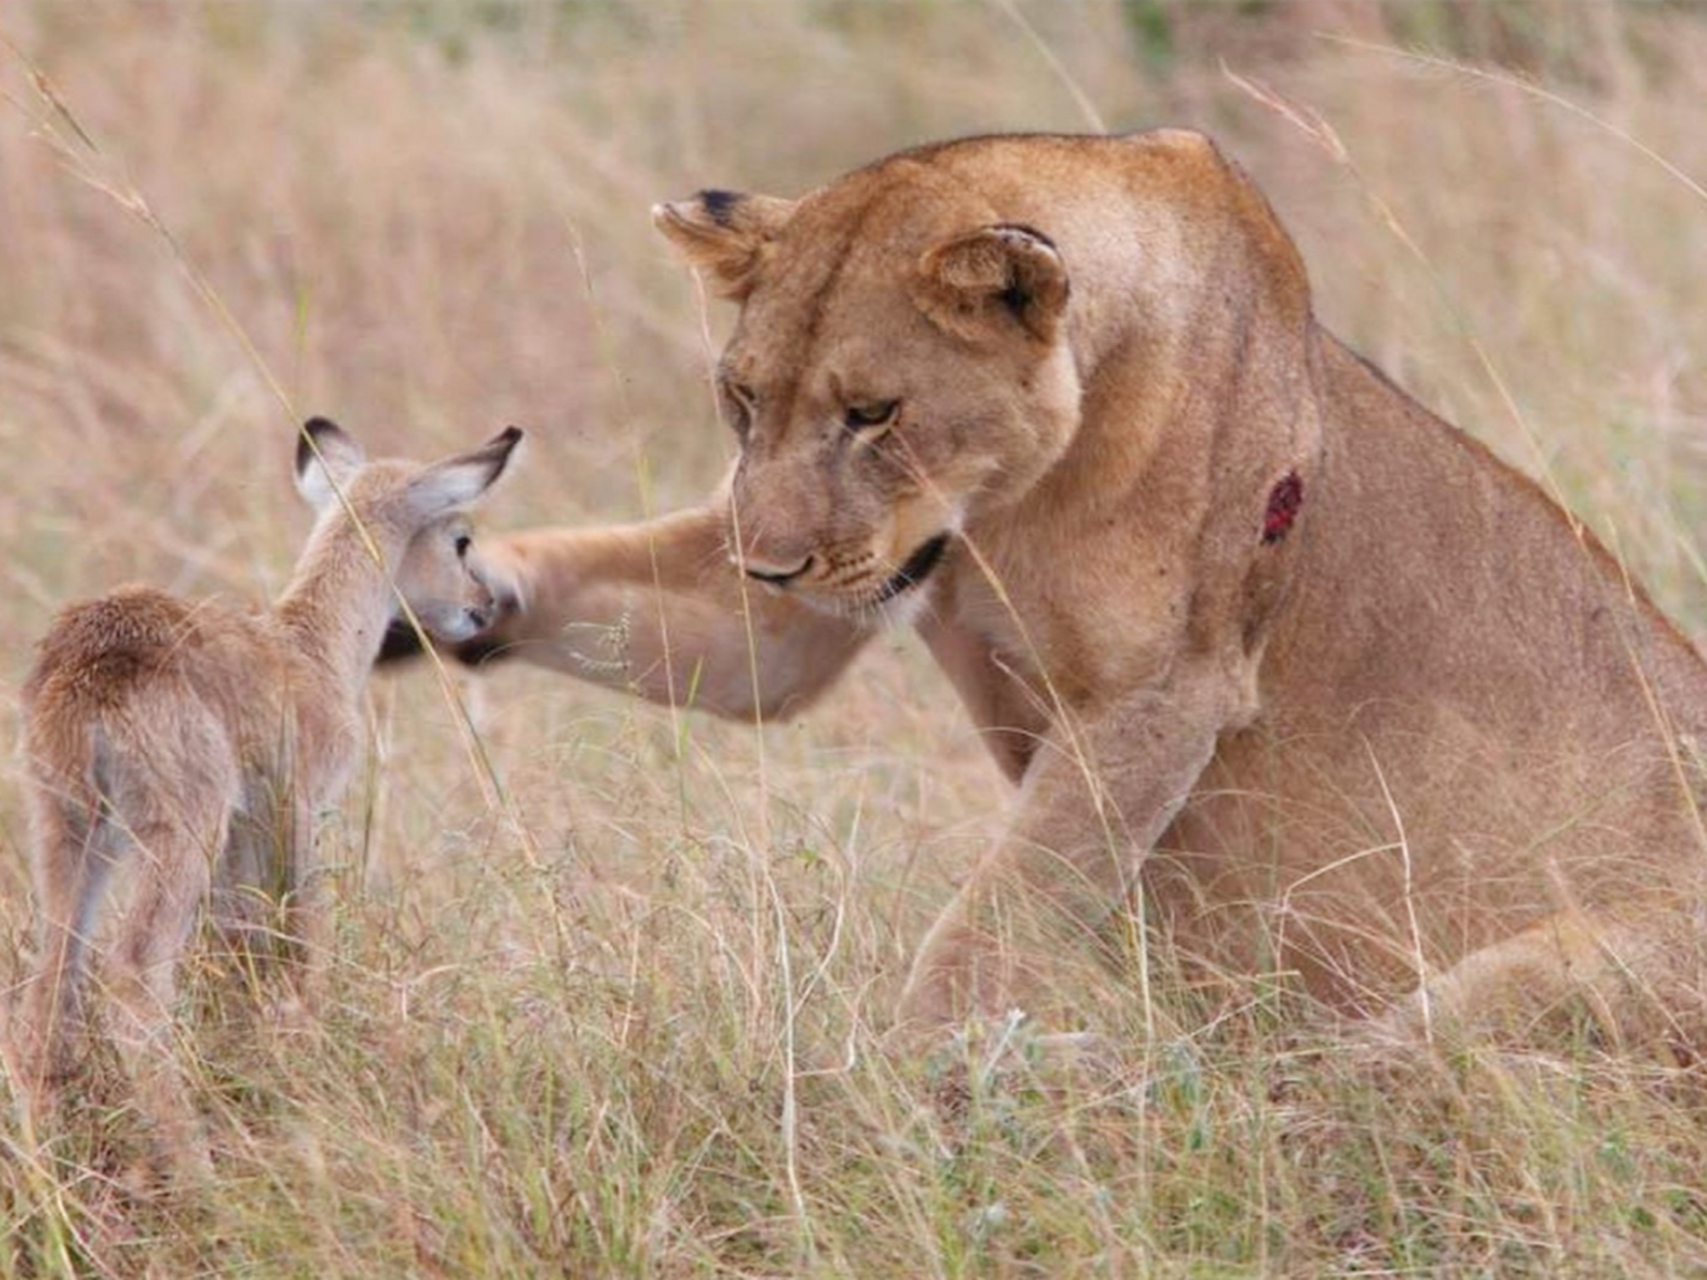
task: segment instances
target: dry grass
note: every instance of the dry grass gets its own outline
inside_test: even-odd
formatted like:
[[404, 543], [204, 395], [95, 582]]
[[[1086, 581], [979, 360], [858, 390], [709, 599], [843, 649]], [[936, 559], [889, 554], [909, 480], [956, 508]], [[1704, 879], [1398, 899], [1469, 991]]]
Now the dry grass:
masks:
[[[0, 126], [0, 543], [5, 546], [0, 718], [9, 737], [29, 646], [57, 604], [128, 579], [259, 596], [279, 587], [305, 527], [286, 473], [296, 417], [326, 411], [375, 441], [423, 454], [518, 421], [536, 438], [491, 518], [504, 524], [629, 518], [703, 493], [727, 457], [704, 389], [707, 342], [699, 297], [647, 228], [647, 203], [710, 183], [794, 191], [896, 146], [963, 131], [1083, 127], [1081, 95], [1112, 128], [1176, 121], [1214, 129], [1262, 180], [1311, 260], [1323, 315], [1401, 381], [1532, 471], [1544, 470], [1693, 631], [1707, 624], [1698, 531], [1707, 520], [1706, 213], [1701, 196], [1626, 139], [1706, 176], [1707, 26], [1681, 10], [1532, 3], [1507, 27], [1448, 5], [1315, 4], [1269, 16], [1151, 2], [1033, 6], [942, 4], [107, 4], [28, 0], [0, 17], [101, 148], [83, 161], [108, 187], [132, 182], [245, 332], [290, 404], [287, 412], [152, 227], [65, 169], [36, 137], [45, 107], [14, 63]], [[314, 1033], [278, 1023], [212, 973], [195, 984], [194, 1055], [223, 1179], [205, 1194], [149, 1199], [127, 1185], [136, 1125], [100, 1094], [41, 1159], [0, 1119], [0, 1276], [183, 1275], [1670, 1275], [1707, 1272], [1707, 1153], [1698, 1080], [1580, 1051], [1370, 1070], [1296, 1016], [1285, 994], [1246, 985], [1195, 993], [1164, 980], [1157, 1038], [1118, 1037], [1112, 1063], [1077, 1073], [971, 1045], [969, 1098], [945, 1109], [941, 1070], [883, 1054], [878, 1035], [913, 941], [991, 825], [999, 780], [915, 644], [895, 637], [806, 723], [731, 728], [512, 670], [472, 693], [484, 741], [522, 827], [487, 809], [440, 692], [420, 674], [378, 685], [372, 763], [327, 836], [341, 870], [334, 1006]], [[1516, 57], [1590, 120], [1524, 89], [1312, 37], [1311, 27]], [[0, 781], [0, 933], [8, 960], [27, 944], [28, 910], [16, 777]], [[1344, 159], [1224, 77], [1218, 59], [1325, 120]], [[1118, 976], [1093, 974], [1086, 1002], [1117, 1033], [1141, 1020]]]

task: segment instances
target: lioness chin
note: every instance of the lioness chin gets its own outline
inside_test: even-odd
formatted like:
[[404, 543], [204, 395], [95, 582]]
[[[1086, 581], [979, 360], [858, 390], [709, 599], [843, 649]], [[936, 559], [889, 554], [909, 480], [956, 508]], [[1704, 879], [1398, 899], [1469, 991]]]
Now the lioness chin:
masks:
[[[519, 532], [487, 553], [513, 577], [519, 606], [480, 646], [665, 700], [740, 717], [787, 715], [813, 701], [903, 603], [1018, 794], [1011, 823], [922, 944], [899, 1014], [917, 1026], [1056, 1003], [1049, 960], [1066, 936], [1092, 937], [1134, 896], [1151, 927], [1205, 972], [1288, 973], [1331, 1006], [1399, 1021], [1496, 1019], [1583, 993], [1615, 1023], [1637, 1014], [1680, 1027], [1693, 986], [1703, 851], [1689, 741], [1707, 729], [1707, 668], [1601, 548], [1529, 481], [1421, 407], [1317, 324], [1299, 254], [1254, 185], [1202, 135], [1163, 130], [1129, 137], [991, 136], [904, 151], [793, 200], [712, 190], [654, 209], [656, 225], [741, 313], [716, 373], [722, 414], [741, 442], [733, 473], [706, 506], [627, 528]], [[621, 662], [590, 661], [573, 638], [621, 622]]]

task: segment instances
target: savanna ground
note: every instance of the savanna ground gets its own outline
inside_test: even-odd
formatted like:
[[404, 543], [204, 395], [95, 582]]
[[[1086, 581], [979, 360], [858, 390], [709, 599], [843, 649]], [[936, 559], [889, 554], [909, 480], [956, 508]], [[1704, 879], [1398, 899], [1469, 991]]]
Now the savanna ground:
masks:
[[[648, 203], [710, 184], [796, 192], [891, 148], [961, 132], [1189, 124], [1212, 129], [1264, 184], [1310, 260], [1321, 315], [1412, 391], [1557, 488], [1695, 636], [1707, 631], [1707, 306], [1707, 132], [1707, 17], [1662, 4], [882, 3], [120, 3], [14, 0], [0, 30], [51, 82], [46, 90], [8, 57], [0, 122], [1, 730], [15, 739], [17, 688], [54, 607], [126, 580], [258, 597], [281, 586], [308, 522], [287, 478], [296, 421], [327, 412], [380, 448], [428, 455], [522, 423], [533, 440], [486, 517], [495, 526], [634, 518], [702, 495], [730, 456], [707, 394], [707, 359], [726, 323], [648, 228]], [[1086, 1020], [1112, 1032], [1112, 1060], [1075, 1072], [1029, 1054], [1027, 1036], [921, 1063], [885, 1051], [886, 1014], [922, 928], [999, 820], [1004, 786], [917, 644], [895, 635], [805, 721], [751, 728], [641, 705], [523, 669], [464, 686], [479, 747], [428, 667], [376, 682], [370, 758], [325, 836], [338, 885], [332, 1000], [311, 1030], [202, 964], [191, 973], [186, 1053], [218, 1153], [218, 1184], [167, 1198], [138, 1189], [136, 1122], [99, 1088], [43, 1152], [0, 1117], [0, 1276], [1588, 1275], [1707, 1275], [1707, 1119], [1698, 1069], [1613, 1058], [1591, 1040], [1369, 1070], [1277, 982], [1185, 989], [1155, 953], [1148, 1004], [1121, 973], [1085, 972]], [[0, 974], [15, 974], [31, 919], [17, 775], [0, 777]]]

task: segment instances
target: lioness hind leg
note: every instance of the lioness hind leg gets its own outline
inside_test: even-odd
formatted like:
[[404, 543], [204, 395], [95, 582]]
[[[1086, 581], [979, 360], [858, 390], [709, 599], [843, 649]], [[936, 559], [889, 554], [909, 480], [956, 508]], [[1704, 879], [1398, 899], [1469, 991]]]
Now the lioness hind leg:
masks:
[[1550, 1023], [1586, 1017], [1596, 1032], [1617, 1047], [1643, 1046], [1692, 1058], [1707, 1048], [1707, 988], [1703, 988], [1703, 930], [1698, 922], [1678, 912], [1659, 913], [1641, 924], [1566, 910], [1508, 939], [1475, 952], [1432, 979], [1371, 1026], [1380, 1039], [1410, 1040], [1420, 1036], [1533, 1038]]

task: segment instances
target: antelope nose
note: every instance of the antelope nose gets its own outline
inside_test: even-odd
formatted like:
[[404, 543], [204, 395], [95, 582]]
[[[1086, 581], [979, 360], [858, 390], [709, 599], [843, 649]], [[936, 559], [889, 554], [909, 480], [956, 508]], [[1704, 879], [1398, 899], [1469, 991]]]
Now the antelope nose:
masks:
[[812, 567], [815, 558], [809, 553], [801, 561], [791, 567], [760, 559], [748, 554], [742, 559], [741, 566], [749, 577], [774, 585], [782, 586], [802, 576]]

